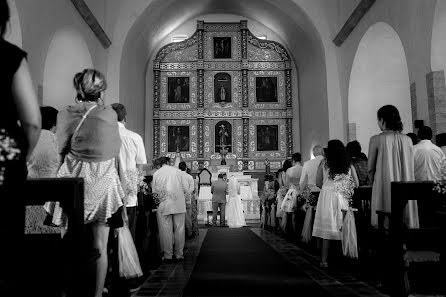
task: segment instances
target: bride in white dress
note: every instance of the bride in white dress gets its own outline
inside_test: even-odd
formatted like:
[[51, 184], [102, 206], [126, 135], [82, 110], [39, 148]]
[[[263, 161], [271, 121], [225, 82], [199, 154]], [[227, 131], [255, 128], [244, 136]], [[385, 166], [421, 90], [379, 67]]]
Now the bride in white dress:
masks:
[[240, 186], [234, 176], [231, 176], [229, 180], [228, 187], [228, 202], [226, 208], [227, 223], [230, 228], [239, 228], [245, 226], [246, 224], [243, 212], [243, 208], [239, 194], [240, 194]]

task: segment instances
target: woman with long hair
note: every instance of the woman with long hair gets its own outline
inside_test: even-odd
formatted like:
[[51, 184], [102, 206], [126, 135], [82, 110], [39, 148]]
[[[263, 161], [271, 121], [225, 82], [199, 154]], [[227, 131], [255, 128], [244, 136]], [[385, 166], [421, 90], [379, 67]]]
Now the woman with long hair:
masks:
[[[391, 212], [391, 181], [414, 181], [414, 154], [412, 141], [410, 137], [402, 133], [403, 127], [397, 107], [390, 105], [385, 105], [378, 110], [377, 115], [378, 125], [382, 133], [376, 135], [371, 138], [369, 143], [368, 164], [368, 176], [370, 183], [373, 183], [372, 191], [371, 210], [371, 224], [376, 227], [378, 223], [376, 210]], [[408, 227], [413, 228], [419, 228], [417, 201], [408, 201], [405, 217]]]
[[246, 224], [243, 211], [243, 208], [240, 197], [240, 186], [238, 183], [236, 178], [232, 175], [229, 179], [228, 186], [228, 202], [226, 206], [227, 223], [230, 228], [239, 228], [245, 226]]
[[320, 267], [328, 267], [327, 261], [329, 244], [329, 240], [341, 240], [342, 236], [341, 230], [343, 218], [342, 209], [348, 209], [348, 204], [346, 199], [341, 192], [336, 189], [336, 182], [344, 182], [352, 179], [356, 188], [359, 184], [355, 169], [351, 164], [351, 162], [343, 143], [339, 140], [330, 140], [328, 144], [325, 161], [322, 161], [318, 169], [316, 180], [316, 185], [321, 189], [317, 203], [312, 235], [322, 239], [322, 253]]
[[84, 222], [93, 234], [93, 247], [99, 251], [100, 257], [96, 263], [96, 272], [95, 293], [96, 297], [102, 296], [108, 264], [107, 247], [109, 232], [108, 220], [123, 204], [124, 192], [121, 185], [116, 166], [116, 160], [118, 156], [121, 144], [117, 121], [117, 115], [111, 106], [104, 106], [102, 98], [107, 86], [104, 75], [95, 69], [86, 69], [76, 74], [73, 81], [77, 93], [76, 104], [60, 111], [58, 116], [56, 136], [58, 140], [59, 150], [64, 161], [58, 172], [58, 177], [83, 177], [85, 190], [84, 199]]

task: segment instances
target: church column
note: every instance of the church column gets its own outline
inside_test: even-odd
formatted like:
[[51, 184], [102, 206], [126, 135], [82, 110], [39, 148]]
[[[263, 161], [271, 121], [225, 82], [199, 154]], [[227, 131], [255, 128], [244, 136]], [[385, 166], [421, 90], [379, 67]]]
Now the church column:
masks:
[[287, 144], [287, 156], [290, 157], [292, 156], [293, 152], [293, 142], [292, 123], [292, 118], [287, 118], [286, 121], [286, 126]]
[[160, 151], [160, 120], [158, 119], [153, 119], [154, 123], [153, 127], [154, 131], [153, 136], [153, 154], [154, 158], [155, 158], [159, 157]]
[[291, 73], [291, 69], [287, 69], [285, 72], [286, 80], [285, 82], [286, 86], [286, 104], [287, 108], [292, 108], [292, 86]]
[[154, 108], [160, 108], [160, 70], [154, 70], [154, 94], [153, 92], [154, 100]]
[[243, 170], [247, 170], [248, 168], [249, 148], [249, 119], [248, 117], [244, 117], [243, 120]]
[[287, 157], [291, 157], [293, 153], [293, 141], [292, 120], [293, 111], [292, 108], [292, 86], [291, 73], [291, 69], [286, 69], [285, 72], [285, 85], [286, 97], [287, 117], [286, 121], [287, 149]]
[[248, 34], [247, 21], [245, 20], [240, 22], [241, 26], [241, 38], [242, 36], [241, 45], [241, 52], [242, 60], [246, 60], [248, 59], [247, 40]]
[[200, 117], [196, 120], [198, 120], [198, 128], [197, 135], [198, 141], [197, 145], [198, 159], [199, 169], [205, 168], [204, 167], [204, 122], [204, 118], [202, 117]]
[[199, 69], [197, 70], [198, 74], [198, 100], [197, 107], [200, 108], [204, 108], [204, 69]]
[[247, 69], [243, 69], [242, 72], [242, 107], [244, 108], [248, 108], [249, 103], [248, 92], [248, 71]]
[[431, 72], [426, 75], [426, 79], [428, 96], [428, 105], [430, 126], [432, 129], [433, 135], [446, 132], [446, 104], [445, 106], [446, 94], [445, 77], [443, 69], [440, 71], [435, 71]]

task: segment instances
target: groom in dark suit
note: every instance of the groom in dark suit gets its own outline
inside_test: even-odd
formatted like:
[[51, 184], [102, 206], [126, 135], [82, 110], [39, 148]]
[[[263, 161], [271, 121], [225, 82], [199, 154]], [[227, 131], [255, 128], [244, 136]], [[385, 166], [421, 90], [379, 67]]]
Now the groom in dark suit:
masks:
[[219, 174], [218, 176], [218, 180], [213, 182], [211, 187], [212, 199], [213, 216], [212, 220], [213, 226], [216, 226], [218, 208], [220, 208], [220, 226], [225, 226], [225, 210], [226, 200], [227, 186], [227, 182], [223, 179], [224, 175], [223, 174]]

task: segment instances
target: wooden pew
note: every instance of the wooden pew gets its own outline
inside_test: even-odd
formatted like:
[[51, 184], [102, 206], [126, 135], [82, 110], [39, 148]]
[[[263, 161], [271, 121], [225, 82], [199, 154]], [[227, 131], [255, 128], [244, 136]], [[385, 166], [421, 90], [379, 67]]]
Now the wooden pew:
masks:
[[62, 240], [60, 234], [25, 234], [25, 256], [27, 265], [23, 280], [27, 287], [37, 296], [44, 292], [45, 296], [57, 296], [65, 285], [71, 288], [73, 296], [87, 296], [92, 284], [94, 290], [94, 274], [89, 274], [88, 263], [93, 263], [99, 255], [97, 251], [86, 246], [88, 240], [84, 222], [84, 182], [82, 178], [46, 178], [42, 179], [30, 179], [26, 181], [21, 192], [25, 205], [42, 205], [49, 201], [59, 201], [68, 217], [69, 226], [67, 234]]
[[[440, 261], [441, 247], [441, 242], [444, 238], [436, 212], [438, 205], [438, 195], [432, 190], [435, 183], [428, 181], [424, 182], [392, 182], [391, 189], [391, 213], [377, 212], [379, 217], [379, 229], [386, 235], [383, 216], [390, 217], [389, 224], [388, 237], [390, 246], [388, 246], [388, 257], [385, 270], [389, 270], [389, 284], [391, 288], [392, 295], [397, 296], [408, 296], [410, 293], [410, 286], [408, 272], [414, 263], [435, 263]], [[420, 229], [413, 229], [407, 228], [404, 222], [405, 212], [405, 208], [409, 200], [416, 200], [418, 205], [418, 210], [420, 225]]]

